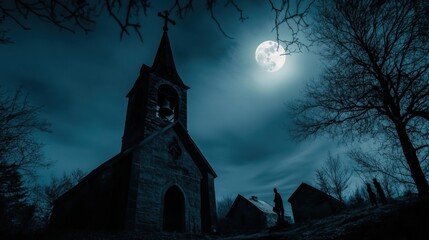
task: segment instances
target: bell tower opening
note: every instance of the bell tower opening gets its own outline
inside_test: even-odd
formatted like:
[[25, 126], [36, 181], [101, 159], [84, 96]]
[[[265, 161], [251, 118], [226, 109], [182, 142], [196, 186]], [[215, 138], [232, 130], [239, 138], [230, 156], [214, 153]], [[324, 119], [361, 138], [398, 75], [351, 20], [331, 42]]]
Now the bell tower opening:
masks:
[[169, 122], [173, 122], [177, 120], [178, 120], [179, 114], [179, 98], [177, 93], [174, 88], [166, 84], [159, 86], [157, 97], [157, 117], [158, 117]]
[[171, 186], [166, 192], [164, 197], [163, 220], [163, 231], [168, 232], [185, 232], [185, 203], [183, 194], [181, 190], [176, 186]]

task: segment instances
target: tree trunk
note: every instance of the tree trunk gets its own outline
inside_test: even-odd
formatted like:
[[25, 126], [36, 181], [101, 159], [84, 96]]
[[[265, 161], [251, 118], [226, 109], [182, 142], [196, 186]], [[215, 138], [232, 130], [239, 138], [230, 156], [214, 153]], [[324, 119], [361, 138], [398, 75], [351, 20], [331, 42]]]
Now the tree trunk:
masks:
[[396, 130], [400, 141], [403, 152], [410, 169], [412, 175], [411, 175], [416, 185], [418, 192], [420, 196], [429, 195], [429, 186], [426, 178], [421, 168], [421, 166], [414, 147], [403, 123], [399, 122], [400, 123], [395, 123]]

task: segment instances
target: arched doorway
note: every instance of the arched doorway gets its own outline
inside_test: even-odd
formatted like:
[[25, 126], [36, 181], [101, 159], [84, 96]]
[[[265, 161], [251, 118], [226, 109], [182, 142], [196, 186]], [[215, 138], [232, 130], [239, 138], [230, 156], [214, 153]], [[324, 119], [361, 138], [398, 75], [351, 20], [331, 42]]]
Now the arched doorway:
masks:
[[166, 192], [164, 197], [163, 224], [163, 231], [172, 232], [183, 232], [185, 229], [185, 203], [183, 194], [181, 190], [176, 186], [171, 186]]

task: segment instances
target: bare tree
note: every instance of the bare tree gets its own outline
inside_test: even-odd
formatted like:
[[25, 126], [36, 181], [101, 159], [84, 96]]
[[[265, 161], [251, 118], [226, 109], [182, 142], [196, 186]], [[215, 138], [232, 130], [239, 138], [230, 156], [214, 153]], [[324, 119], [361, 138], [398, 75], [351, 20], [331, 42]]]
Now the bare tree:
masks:
[[218, 222], [219, 232], [222, 233], [229, 233], [231, 230], [231, 224], [228, 218], [226, 218], [226, 217], [234, 202], [234, 200], [232, 196], [231, 195], [227, 195], [217, 202], [217, 212]]
[[352, 174], [350, 168], [341, 161], [340, 162], [339, 156], [335, 157], [330, 153], [329, 153], [327, 158], [323, 165], [320, 169], [316, 170], [316, 183], [320, 188], [320, 190], [328, 194], [332, 194], [336, 197], [342, 202], [344, 202], [344, 192], [349, 186], [350, 179]]
[[318, 3], [313, 29], [312, 39], [320, 44], [321, 54], [324, 58], [326, 66], [320, 81], [314, 81], [307, 86], [303, 98], [290, 108], [295, 116], [296, 136], [303, 138], [324, 133], [350, 140], [360, 139], [365, 140], [373, 138], [380, 142], [386, 142], [399, 145], [419, 194], [424, 195], [429, 194], [429, 186], [421, 165], [421, 160], [428, 157], [429, 121], [429, 70], [428, 22], [427, 17], [428, 3], [424, 1], [393, 0], [389, 1], [367, 0], [323, 0]]
[[318, 186], [321, 191], [327, 194], [331, 194], [331, 193], [327, 177], [327, 175], [324, 170], [323, 168], [316, 170], [316, 177], [315, 181], [317, 186]]
[[[0, 28], [7, 21], [11, 21], [23, 29], [30, 30], [30, 22], [34, 17], [54, 25], [60, 29], [71, 32], [82, 31], [86, 33], [92, 32], [96, 25], [98, 17], [103, 13], [107, 13], [120, 29], [120, 37], [134, 33], [143, 41], [142, 23], [143, 19], [152, 8], [149, 0], [100, 0], [96, 1], [80, 0], [12, 0], [10, 1], [0, 1]], [[298, 0], [283, 0], [279, 1], [265, 0], [274, 14], [273, 19], [274, 19], [273, 30], [276, 32], [277, 40], [285, 45], [286, 53], [301, 52], [303, 48], [308, 48], [308, 44], [302, 40], [299, 35], [303, 29], [308, 27], [306, 18], [314, 1]], [[248, 18], [245, 14], [242, 5], [248, 4], [248, 1], [232, 0], [205, 0], [205, 9], [210, 16], [217, 27], [227, 38], [233, 38], [222, 28], [222, 23], [217, 16], [220, 7], [231, 8], [237, 12], [238, 20], [243, 22]], [[183, 18], [195, 9], [194, 5], [197, 5], [194, 0], [169, 0], [169, 12], [175, 12], [179, 18]], [[7, 35], [7, 30], [3, 28], [0, 31], [0, 44], [12, 42], [11, 38]], [[197, 6], [197, 11], [202, 11], [201, 6]], [[157, 9], [158, 12], [165, 9]]]
[[28, 230], [34, 211], [34, 206], [30, 204], [27, 200], [29, 196], [28, 187], [25, 182], [30, 179], [34, 179], [36, 170], [40, 167], [47, 166], [41, 156], [40, 150], [41, 144], [34, 138], [33, 134], [37, 131], [47, 131], [47, 123], [39, 119], [39, 108], [33, 106], [28, 103], [27, 99], [19, 90], [12, 95], [6, 92], [0, 92], [0, 226], [0, 235], [10, 238], [15, 234]]
[[42, 228], [47, 227], [55, 200], [63, 194], [79, 183], [85, 175], [84, 171], [77, 169], [68, 174], [64, 173], [62, 177], [52, 176], [49, 184], [45, 185], [36, 185], [33, 190], [33, 198], [34, 204], [36, 208], [36, 216], [37, 216]]
[[413, 180], [407, 167], [405, 159], [396, 159], [398, 158], [386, 159], [380, 155], [379, 157], [375, 156], [367, 151], [358, 150], [354, 150], [349, 153], [350, 158], [356, 163], [355, 171], [365, 178], [370, 178], [379, 175], [387, 177], [392, 179], [397, 182], [401, 184], [413, 184]]
[[[414, 183], [405, 159], [402, 154], [400, 148], [394, 149], [388, 148], [386, 152], [381, 149], [377, 149], [373, 152], [368, 149], [364, 151], [361, 149], [357, 149], [350, 151], [348, 155], [353, 161], [355, 163], [354, 170], [363, 181], [369, 181], [368, 179], [376, 178], [379, 179], [389, 198], [393, 198], [395, 196], [400, 196], [405, 189], [410, 185], [414, 185]], [[424, 174], [427, 174], [426, 169]]]
[[228, 212], [232, 206], [232, 205], [234, 201], [233, 197], [229, 195], [226, 196], [224, 196], [219, 202], [218, 200], [217, 207], [217, 215], [219, 219], [225, 218]]
[[31, 105], [28, 100], [21, 90], [17, 90], [13, 95], [6, 92], [0, 92], [0, 161], [16, 167], [20, 173], [27, 177], [35, 177], [35, 170], [41, 167], [45, 167], [48, 165], [42, 158], [40, 151], [41, 143], [34, 138], [34, 134], [38, 131], [48, 131], [49, 125], [46, 121], [40, 119], [39, 114], [40, 108]]
[[[302, 36], [300, 36], [303, 30], [307, 29], [309, 26], [306, 19], [315, 0], [282, 0], [276, 5], [273, 0], [269, 0], [269, 2], [273, 12], [275, 13], [274, 22], [274, 26], [272, 30], [276, 32], [276, 37], [277, 41], [282, 42], [285, 46], [286, 54], [289, 54], [297, 52], [302, 52], [303, 48], [308, 50], [309, 44], [302, 40]], [[281, 32], [285, 33], [282, 38]]]

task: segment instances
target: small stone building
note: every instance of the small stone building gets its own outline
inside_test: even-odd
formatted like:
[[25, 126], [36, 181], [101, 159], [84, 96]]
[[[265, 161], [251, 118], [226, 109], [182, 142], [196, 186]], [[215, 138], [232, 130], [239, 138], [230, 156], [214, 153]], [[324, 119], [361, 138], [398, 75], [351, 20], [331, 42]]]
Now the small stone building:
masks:
[[226, 216], [227, 223], [228, 227], [227, 232], [253, 232], [265, 229], [271, 227], [275, 225], [277, 220], [277, 214], [273, 210], [273, 206], [259, 199], [255, 196], [247, 198], [239, 194], [236, 198]]
[[128, 105], [121, 152], [92, 171], [76, 186], [58, 198], [55, 202], [51, 219], [51, 227], [59, 229], [70, 228], [77, 229], [152, 232], [174, 232], [203, 233], [212, 231], [217, 224], [214, 182], [216, 174], [187, 131], [187, 91], [189, 87], [185, 85], [178, 74], [175, 66], [166, 27], [152, 67], [143, 64], [136, 82], [127, 95]]
[[287, 201], [291, 203], [294, 220], [295, 223], [301, 223], [309, 220], [321, 218], [338, 213], [345, 208], [345, 205], [338, 200], [331, 196], [305, 183], [301, 183], [299, 187], [293, 193]]

